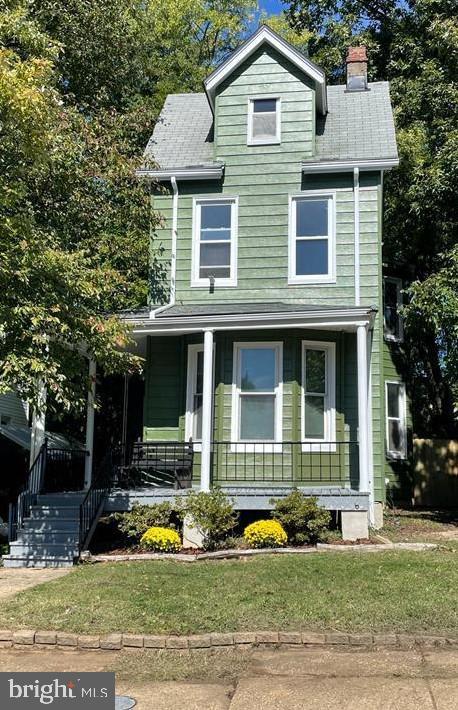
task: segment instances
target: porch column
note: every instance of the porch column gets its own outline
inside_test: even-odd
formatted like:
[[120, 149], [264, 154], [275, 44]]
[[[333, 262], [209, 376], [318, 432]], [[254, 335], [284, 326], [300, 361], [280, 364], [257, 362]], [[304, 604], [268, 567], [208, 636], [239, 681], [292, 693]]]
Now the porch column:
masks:
[[46, 415], [46, 408], [47, 392], [46, 387], [41, 378], [38, 383], [38, 399], [37, 406], [33, 408], [31, 427], [31, 441], [29, 465], [32, 466], [44, 442], [45, 435]]
[[92, 480], [93, 454], [94, 442], [94, 430], [95, 408], [96, 378], [96, 361], [92, 359], [89, 359], [89, 386], [87, 400], [86, 431], [86, 450], [88, 454], [85, 461], [85, 467], [84, 486], [85, 490], [90, 488]]
[[358, 418], [359, 440], [359, 490], [366, 493], [369, 492], [369, 456], [368, 401], [368, 374], [367, 351], [367, 328], [363, 324], [357, 327], [357, 376], [358, 398]]
[[213, 373], [213, 330], [204, 330], [204, 351], [203, 374], [202, 413], [202, 433], [201, 456], [201, 491], [210, 491], [210, 474], [211, 452], [212, 424], [212, 395]]

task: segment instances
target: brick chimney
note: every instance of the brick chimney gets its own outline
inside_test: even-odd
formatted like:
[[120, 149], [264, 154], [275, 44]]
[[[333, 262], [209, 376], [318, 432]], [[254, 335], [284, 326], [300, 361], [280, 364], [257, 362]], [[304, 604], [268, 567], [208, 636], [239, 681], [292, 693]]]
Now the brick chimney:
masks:
[[367, 55], [365, 46], [359, 46], [355, 47], [349, 47], [346, 60], [347, 72], [347, 91], [351, 92], [356, 91], [363, 91], [368, 89], [367, 82]]

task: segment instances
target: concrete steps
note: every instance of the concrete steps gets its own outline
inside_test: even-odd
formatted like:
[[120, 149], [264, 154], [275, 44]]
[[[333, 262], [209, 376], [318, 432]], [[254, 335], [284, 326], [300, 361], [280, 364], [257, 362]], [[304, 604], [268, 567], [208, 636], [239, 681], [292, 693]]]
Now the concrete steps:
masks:
[[23, 527], [17, 532], [17, 540], [10, 544], [10, 551], [8, 555], [3, 556], [3, 563], [5, 567], [65, 567], [72, 566], [79, 555], [80, 539], [80, 506], [84, 499], [85, 494], [81, 492], [68, 492], [60, 494], [39, 495], [37, 499], [37, 503], [31, 507], [30, 516], [24, 520]]

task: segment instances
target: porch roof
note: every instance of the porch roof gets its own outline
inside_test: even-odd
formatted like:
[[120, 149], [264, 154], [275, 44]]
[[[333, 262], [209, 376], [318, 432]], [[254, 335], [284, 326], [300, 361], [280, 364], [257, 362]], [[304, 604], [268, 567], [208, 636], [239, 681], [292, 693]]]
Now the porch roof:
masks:
[[374, 306], [335, 306], [316, 304], [272, 302], [238, 303], [180, 304], [169, 306], [158, 312], [142, 310], [123, 314], [124, 320], [132, 326], [134, 334], [143, 335], [158, 333], [193, 332], [207, 329], [220, 330], [232, 330], [291, 327], [309, 327], [339, 330], [353, 330], [358, 325], [364, 324], [371, 326], [377, 310]]

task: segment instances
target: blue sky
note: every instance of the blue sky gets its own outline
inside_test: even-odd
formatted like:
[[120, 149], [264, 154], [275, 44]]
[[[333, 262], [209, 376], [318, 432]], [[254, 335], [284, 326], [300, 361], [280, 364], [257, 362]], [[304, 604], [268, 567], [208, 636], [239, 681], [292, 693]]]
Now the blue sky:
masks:
[[259, 5], [260, 9], [265, 11], [269, 14], [277, 14], [285, 8], [281, 0], [259, 0]]

